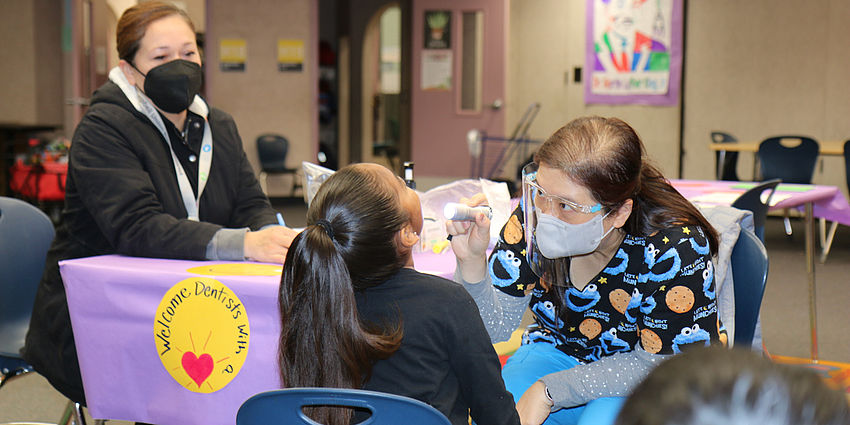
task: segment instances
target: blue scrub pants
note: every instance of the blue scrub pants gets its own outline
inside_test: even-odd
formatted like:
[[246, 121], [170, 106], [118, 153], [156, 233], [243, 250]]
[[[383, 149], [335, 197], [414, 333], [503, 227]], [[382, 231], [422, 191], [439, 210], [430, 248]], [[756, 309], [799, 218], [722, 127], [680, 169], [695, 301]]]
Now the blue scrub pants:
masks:
[[[567, 355], [548, 343], [532, 343], [521, 346], [507, 361], [502, 371], [502, 375], [507, 389], [517, 401], [528, 388], [542, 377], [549, 374], [574, 367], [580, 364], [577, 360]], [[625, 397], [607, 397], [594, 400], [582, 406], [561, 409], [550, 414], [543, 425], [608, 425], [613, 424], [620, 409], [625, 400]]]

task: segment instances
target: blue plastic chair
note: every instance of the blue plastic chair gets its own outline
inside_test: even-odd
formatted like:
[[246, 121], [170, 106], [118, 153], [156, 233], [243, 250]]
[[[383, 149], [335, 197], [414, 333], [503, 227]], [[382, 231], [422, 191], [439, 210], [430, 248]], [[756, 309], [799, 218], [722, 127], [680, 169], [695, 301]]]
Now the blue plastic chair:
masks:
[[[716, 151], [716, 180], [739, 181], [736, 168], [738, 156], [738, 152]], [[711, 131], [711, 139], [713, 143], [737, 143], [738, 139], [728, 133], [717, 131]]]
[[395, 425], [399, 424], [450, 425], [449, 420], [440, 412], [432, 406], [414, 399], [397, 395], [364, 390], [329, 388], [289, 388], [258, 393], [244, 402], [237, 413], [236, 425], [306, 424], [311, 425], [321, 425], [307, 417], [301, 409], [306, 406], [334, 406], [355, 407], [370, 410], [371, 416], [359, 424], [364, 425]]
[[[760, 143], [758, 152], [761, 169], [762, 180], [780, 179], [785, 183], [811, 184], [812, 179], [819, 154], [819, 145], [814, 139], [804, 136], [778, 136], [766, 139]], [[787, 140], [799, 140], [799, 144], [793, 147], [786, 147], [781, 144], [782, 139]]]
[[[764, 229], [768, 210], [770, 206], [770, 202], [776, 188], [782, 180], [774, 179], [762, 183], [748, 190], [738, 197], [731, 205], [732, 207], [753, 212], [753, 216], [755, 233], [761, 241], [764, 241]], [[762, 202], [762, 195], [764, 191], [769, 191], [766, 199]]]
[[[31, 365], [25, 362], [21, 356], [37, 290], [45, 267], [46, 256], [55, 234], [53, 224], [49, 217], [37, 207], [15, 198], [0, 197], [0, 277], [0, 326], [0, 387], [14, 378], [34, 371]], [[67, 424], [72, 417], [76, 424], [85, 424], [82, 408], [77, 402], [69, 401], [58, 424]], [[23, 425], [45, 425], [41, 422], [14, 422]], [[104, 421], [94, 421], [98, 424]]]
[[[767, 138], [759, 146], [758, 155], [760, 163], [762, 180], [781, 179], [783, 183], [811, 184], [819, 153], [819, 145], [814, 139], [804, 136], [787, 135]], [[786, 210], [784, 220], [786, 234], [790, 236], [792, 232], [791, 224]], [[799, 140], [799, 144], [792, 147], [786, 147], [781, 144], [781, 140], [795, 140]]]
[[752, 343], [766, 284], [768, 272], [768, 255], [763, 245], [753, 232], [743, 228], [731, 254], [731, 267], [734, 281], [735, 313], [734, 346], [749, 347]]
[[31, 204], [14, 198], [0, 197], [0, 273], [3, 277], [0, 281], [0, 372], [0, 388], [6, 383], [8, 379], [34, 370], [20, 357], [29, 323], [35, 297], [45, 265], [46, 255], [54, 236], [53, 224], [47, 215]]

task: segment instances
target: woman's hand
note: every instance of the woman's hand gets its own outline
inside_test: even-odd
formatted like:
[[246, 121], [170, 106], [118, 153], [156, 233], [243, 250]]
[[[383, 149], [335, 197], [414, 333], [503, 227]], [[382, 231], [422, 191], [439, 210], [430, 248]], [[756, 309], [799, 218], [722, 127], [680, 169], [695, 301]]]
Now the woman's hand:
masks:
[[244, 257], [254, 261], [276, 263], [283, 264], [288, 248], [297, 234], [297, 232], [285, 226], [270, 226], [266, 228], [258, 231], [250, 231], [246, 233], [244, 243]]
[[541, 381], [537, 381], [522, 395], [516, 406], [522, 425], [540, 425], [546, 420], [550, 413], [553, 405], [546, 393], [546, 385]]
[[[468, 282], [478, 282], [484, 279], [486, 271], [486, 250], [489, 245], [490, 237], [490, 219], [484, 214], [478, 214], [475, 221], [460, 221], [446, 220], [446, 230], [451, 239], [452, 250], [458, 260], [462, 278]], [[463, 198], [459, 202], [471, 206], [479, 206], [486, 203], [486, 196], [480, 193], [469, 199]]]

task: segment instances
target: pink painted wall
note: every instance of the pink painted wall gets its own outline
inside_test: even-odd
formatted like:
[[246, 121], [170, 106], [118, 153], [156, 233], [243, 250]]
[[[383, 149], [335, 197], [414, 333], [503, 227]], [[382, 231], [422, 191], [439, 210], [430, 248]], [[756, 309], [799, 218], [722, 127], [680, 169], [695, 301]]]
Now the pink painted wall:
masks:
[[[505, 135], [504, 108], [495, 111], [488, 106], [498, 99], [505, 103], [508, 0], [414, 0], [412, 29], [413, 39], [411, 137], [412, 157], [416, 164], [416, 174], [420, 176], [461, 178], [470, 176], [470, 159], [466, 143], [466, 133], [474, 127], [493, 135]], [[422, 55], [424, 43], [424, 14], [426, 10], [452, 10], [451, 49], [453, 53], [453, 74], [451, 91], [425, 91], [421, 90]], [[462, 11], [484, 11], [483, 34], [484, 38], [483, 55], [482, 108], [479, 113], [459, 113], [460, 96], [458, 91], [460, 80]]]

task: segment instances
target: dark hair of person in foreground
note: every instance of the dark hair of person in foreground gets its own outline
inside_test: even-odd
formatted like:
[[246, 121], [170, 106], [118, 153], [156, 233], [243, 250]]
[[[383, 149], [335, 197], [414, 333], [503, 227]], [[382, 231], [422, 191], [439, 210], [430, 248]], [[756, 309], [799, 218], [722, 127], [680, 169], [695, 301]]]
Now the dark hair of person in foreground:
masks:
[[617, 425], [850, 425], [850, 407], [844, 394], [829, 387], [816, 372], [801, 366], [778, 364], [753, 351], [742, 349], [728, 349], [721, 346], [713, 346], [685, 352], [666, 361], [653, 370], [628, 398], [618, 416]]

